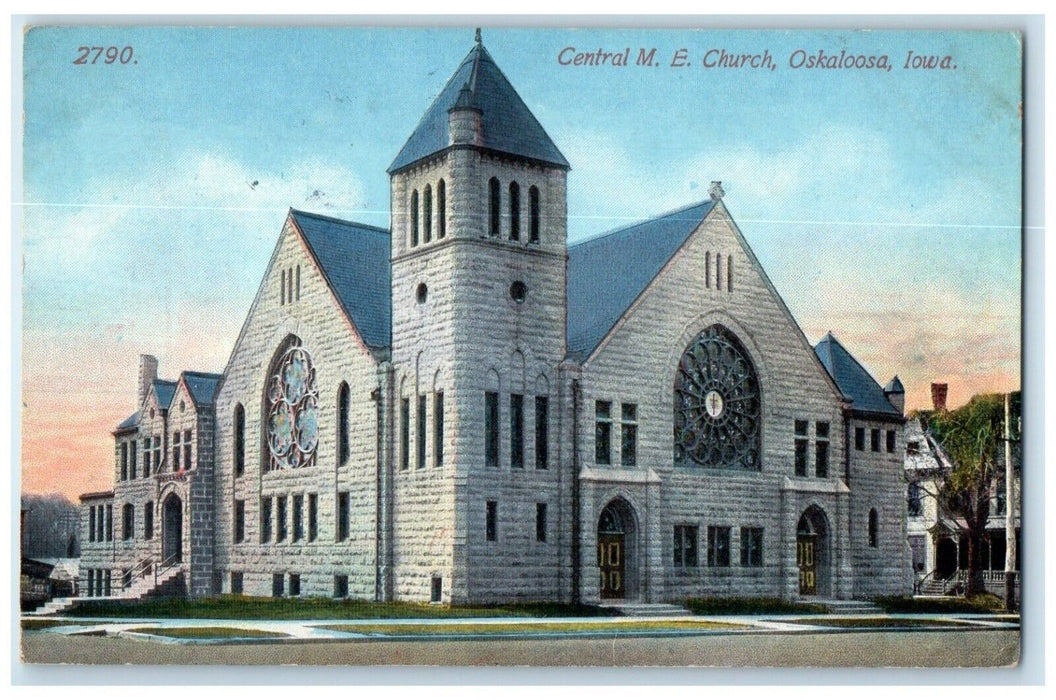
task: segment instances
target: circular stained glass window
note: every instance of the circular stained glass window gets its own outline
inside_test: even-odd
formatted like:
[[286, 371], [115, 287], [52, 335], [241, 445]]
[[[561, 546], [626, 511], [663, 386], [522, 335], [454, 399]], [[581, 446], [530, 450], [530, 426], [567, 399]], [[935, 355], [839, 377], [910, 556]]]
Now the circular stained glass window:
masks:
[[310, 355], [304, 348], [297, 346], [286, 351], [269, 380], [268, 392], [267, 441], [271, 469], [295, 468], [308, 465], [313, 462], [318, 441], [317, 401], [315, 385], [315, 372]]
[[674, 439], [676, 463], [714, 468], [760, 470], [760, 421], [761, 407], [758, 379], [750, 357], [738, 339], [726, 327], [716, 324], [701, 332], [685, 351], [679, 363], [674, 386]]

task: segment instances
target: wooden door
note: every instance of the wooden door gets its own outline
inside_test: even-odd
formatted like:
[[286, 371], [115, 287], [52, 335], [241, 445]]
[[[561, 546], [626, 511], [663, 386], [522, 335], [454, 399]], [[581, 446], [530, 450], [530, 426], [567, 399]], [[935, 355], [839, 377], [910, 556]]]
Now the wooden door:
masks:
[[599, 534], [598, 545], [598, 564], [601, 572], [600, 591], [601, 599], [623, 599], [625, 595], [625, 557], [624, 534]]
[[797, 564], [799, 572], [800, 595], [816, 595], [817, 591], [817, 539], [816, 535], [798, 535], [797, 540]]

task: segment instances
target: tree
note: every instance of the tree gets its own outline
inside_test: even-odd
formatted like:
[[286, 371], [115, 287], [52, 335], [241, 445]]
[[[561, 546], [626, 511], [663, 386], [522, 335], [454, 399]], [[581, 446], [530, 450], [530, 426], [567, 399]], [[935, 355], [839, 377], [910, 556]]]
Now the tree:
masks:
[[22, 522], [22, 555], [29, 557], [56, 558], [79, 555], [78, 534], [79, 512], [78, 507], [59, 494], [40, 495], [36, 494], [22, 494], [21, 504], [24, 514]]
[[926, 418], [928, 431], [936, 444], [944, 472], [942, 482], [937, 494], [940, 511], [963, 521], [968, 550], [967, 555], [968, 565], [965, 595], [970, 596], [985, 593], [982, 558], [987, 522], [991, 513], [991, 500], [996, 497], [995, 489], [1004, 472], [1002, 452], [1003, 448], [1004, 418], [1003, 395], [987, 394], [974, 396], [966, 405], [951, 411], [930, 413]]

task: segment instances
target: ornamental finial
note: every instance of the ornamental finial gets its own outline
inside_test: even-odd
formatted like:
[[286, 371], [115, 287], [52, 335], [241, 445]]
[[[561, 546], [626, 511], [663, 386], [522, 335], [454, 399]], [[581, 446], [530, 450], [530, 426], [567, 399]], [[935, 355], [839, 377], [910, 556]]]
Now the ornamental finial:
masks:
[[481, 28], [477, 27], [475, 31], [475, 41], [478, 45], [482, 43]]
[[709, 194], [711, 199], [716, 202], [721, 201], [725, 194], [721, 181], [712, 181], [709, 190]]

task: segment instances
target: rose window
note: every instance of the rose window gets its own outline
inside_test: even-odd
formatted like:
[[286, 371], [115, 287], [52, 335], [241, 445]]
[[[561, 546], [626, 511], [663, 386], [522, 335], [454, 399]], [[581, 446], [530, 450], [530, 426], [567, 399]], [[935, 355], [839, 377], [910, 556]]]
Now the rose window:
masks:
[[297, 468], [311, 464], [314, 459], [318, 438], [317, 397], [315, 386], [315, 373], [309, 353], [303, 347], [291, 347], [282, 357], [273, 376], [269, 380], [268, 390], [267, 441], [271, 469]]
[[747, 352], [735, 336], [721, 325], [714, 325], [699, 334], [685, 351], [679, 363], [674, 390], [674, 439], [676, 463], [712, 468], [760, 470], [760, 415], [761, 407], [758, 378]]

